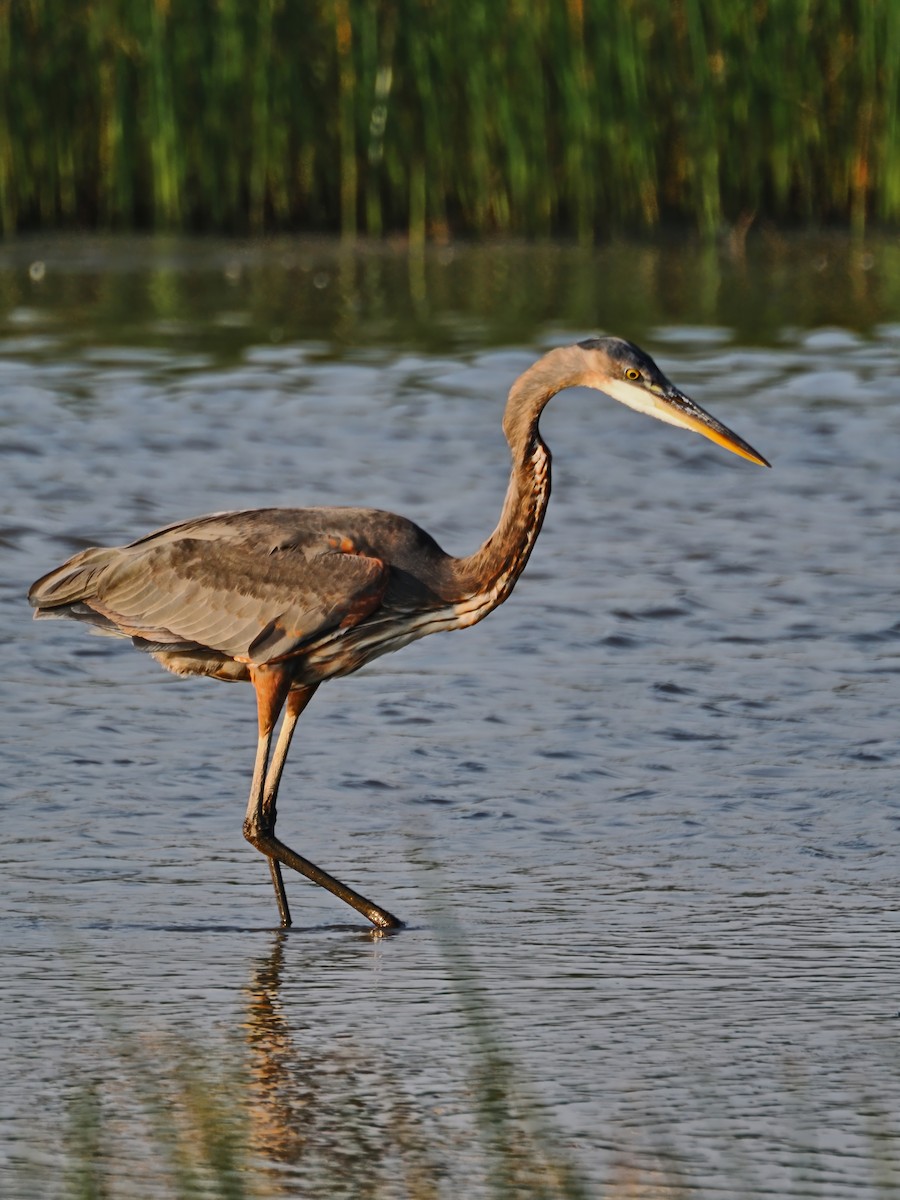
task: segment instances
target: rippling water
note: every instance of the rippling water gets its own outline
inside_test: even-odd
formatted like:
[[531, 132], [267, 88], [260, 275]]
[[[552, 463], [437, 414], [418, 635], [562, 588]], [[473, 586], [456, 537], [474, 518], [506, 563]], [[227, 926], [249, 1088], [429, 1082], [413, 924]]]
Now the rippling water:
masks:
[[[1, 253], [0, 492], [4, 873], [0, 1193], [55, 1195], [68, 1100], [84, 1077], [116, 1078], [118, 1034], [248, 1042], [263, 1150], [282, 1166], [271, 1186], [293, 1195], [305, 1168], [291, 1147], [309, 1120], [307, 1087], [318, 1063], [366, 1096], [373, 1060], [426, 1113], [471, 1118], [465, 1031], [438, 910], [453, 914], [522, 1083], [589, 1177], [621, 1188], [660, 1178], [715, 1196], [887, 1196], [900, 1178], [897, 706], [900, 639], [895, 568], [900, 552], [900, 305], [887, 276], [894, 249], [798, 248], [724, 265], [678, 251], [614, 248], [585, 263], [574, 250], [441, 251], [421, 263], [387, 251], [353, 258], [329, 248], [78, 242], [17, 244]], [[119, 543], [184, 515], [265, 504], [348, 503], [393, 508], [421, 522], [450, 552], [469, 553], [492, 528], [506, 487], [507, 456], [498, 421], [508, 384], [542, 349], [600, 328], [639, 339], [672, 379], [774, 461], [769, 473], [582, 389], [556, 398], [541, 425], [554, 453], [554, 499], [533, 560], [510, 602], [475, 629], [426, 640], [320, 691], [301, 723], [283, 787], [279, 826], [285, 840], [409, 921], [403, 934], [373, 943], [350, 911], [299, 878], [287, 880], [296, 927], [281, 936], [266, 866], [240, 835], [255, 742], [253, 692], [167, 676], [148, 658], [66, 623], [33, 625], [23, 596], [31, 580], [84, 544]], [[377, 1132], [384, 1115], [375, 1101], [361, 1119]], [[140, 1161], [115, 1169], [140, 1180]], [[451, 1164], [465, 1178], [466, 1149]]]

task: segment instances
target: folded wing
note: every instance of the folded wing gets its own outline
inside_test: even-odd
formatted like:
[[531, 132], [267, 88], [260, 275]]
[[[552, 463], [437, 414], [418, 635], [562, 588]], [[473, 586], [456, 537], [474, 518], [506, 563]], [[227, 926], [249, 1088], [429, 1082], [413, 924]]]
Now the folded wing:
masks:
[[390, 566], [371, 551], [359, 551], [344, 537], [328, 535], [323, 529], [285, 528], [262, 513], [233, 514], [172, 527], [127, 546], [113, 549], [94, 548], [83, 552], [37, 582], [28, 595], [39, 616], [71, 616], [91, 622], [107, 631], [134, 637], [156, 649], [210, 649], [241, 662], [260, 664], [290, 657], [329, 631], [358, 624], [377, 609], [387, 588]]

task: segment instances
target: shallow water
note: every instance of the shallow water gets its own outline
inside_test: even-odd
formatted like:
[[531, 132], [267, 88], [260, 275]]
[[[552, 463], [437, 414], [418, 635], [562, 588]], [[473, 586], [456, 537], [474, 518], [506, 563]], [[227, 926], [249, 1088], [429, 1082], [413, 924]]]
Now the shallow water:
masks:
[[[364, 1100], [360, 1123], [375, 1136], [386, 1118], [370, 1081], [389, 1076], [430, 1127], [449, 1121], [463, 1140], [448, 1151], [449, 1194], [477, 1193], [469, 1145], [474, 1105], [453, 938], [462, 938], [519, 1081], [584, 1173], [633, 1195], [642, 1179], [719, 1196], [887, 1196], [900, 1179], [897, 704], [900, 645], [895, 565], [900, 551], [900, 295], [893, 295], [893, 245], [858, 250], [835, 242], [750, 246], [744, 259], [668, 247], [448, 249], [412, 261], [391, 248], [353, 256], [330, 245], [63, 241], [0, 248], [0, 456], [3, 816], [1, 1195], [57, 1195], [67, 1105], [84, 1078], [117, 1079], [123, 1039], [197, 1038], [208, 1051], [243, 1040], [254, 1068], [254, 1121], [275, 1194], [296, 1194], [308, 1170], [296, 1148], [319, 1067]], [[83, 545], [121, 542], [182, 516], [265, 504], [348, 503], [393, 508], [421, 522], [451, 552], [468, 553], [494, 526], [508, 467], [499, 421], [505, 389], [540, 350], [601, 328], [638, 339], [677, 383], [774, 461], [770, 473], [582, 389], [556, 398], [541, 425], [554, 454], [554, 498], [532, 562], [508, 604], [475, 629], [420, 642], [320, 691], [300, 725], [278, 812], [283, 839], [410, 922], [401, 935], [373, 942], [353, 913], [298, 877], [287, 880], [296, 926], [281, 936], [266, 867], [240, 834], [256, 735], [251, 691], [166, 676], [150, 659], [66, 622], [31, 624], [24, 594], [30, 581]], [[319, 1095], [321, 1133], [340, 1139], [341, 1120]], [[141, 1195], [140, 1155], [113, 1169]]]

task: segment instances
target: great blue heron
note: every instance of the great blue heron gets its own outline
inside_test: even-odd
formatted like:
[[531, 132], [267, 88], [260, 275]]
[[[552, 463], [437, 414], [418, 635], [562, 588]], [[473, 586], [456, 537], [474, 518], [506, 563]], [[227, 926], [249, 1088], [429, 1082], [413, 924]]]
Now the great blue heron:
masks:
[[[673, 386], [648, 355], [632, 343], [615, 337], [597, 337], [548, 352], [516, 380], [510, 391], [502, 423], [513, 461], [505, 502], [496, 529], [472, 556], [457, 558], [444, 553], [432, 537], [408, 519], [385, 511], [353, 508], [262, 509], [214, 514], [165, 527], [123, 547], [86, 549], [36, 582], [28, 593], [36, 618], [69, 616], [127, 638], [174, 673], [253, 683], [257, 697], [259, 737], [243, 835], [268, 858], [282, 925], [292, 924], [280, 867], [285, 864], [332, 892], [381, 928], [400, 927], [401, 921], [293, 851], [275, 836], [278, 787], [297, 720], [322, 681], [354, 672], [372, 659], [431, 633], [473, 626], [507, 598], [525, 566], [541, 527], [550, 493], [550, 454], [539, 433], [539, 417], [548, 400], [565, 388], [584, 384], [657, 419], [698, 432], [758, 465], [769, 465], [759, 453]], [[282, 710], [285, 714], [270, 762], [273, 732]]]

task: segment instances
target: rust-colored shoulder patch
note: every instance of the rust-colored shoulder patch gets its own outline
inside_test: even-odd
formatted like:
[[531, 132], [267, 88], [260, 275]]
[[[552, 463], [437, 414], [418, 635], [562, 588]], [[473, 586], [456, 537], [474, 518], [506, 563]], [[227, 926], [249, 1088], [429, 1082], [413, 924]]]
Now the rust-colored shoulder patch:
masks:
[[339, 537], [335, 535], [329, 535], [328, 542], [332, 549], [340, 553], [354, 555], [364, 554], [356, 545], [350, 537], [346, 536]]

